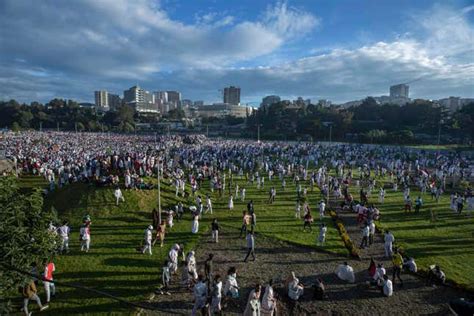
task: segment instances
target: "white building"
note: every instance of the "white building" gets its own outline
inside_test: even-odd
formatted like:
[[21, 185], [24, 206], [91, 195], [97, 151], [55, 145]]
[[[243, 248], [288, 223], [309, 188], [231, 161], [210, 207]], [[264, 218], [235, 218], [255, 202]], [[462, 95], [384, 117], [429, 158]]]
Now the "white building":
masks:
[[108, 92], [105, 90], [99, 90], [94, 92], [95, 100], [95, 106], [101, 108], [109, 107]]
[[144, 113], [158, 113], [158, 107], [155, 103], [155, 99], [153, 94], [143, 89], [138, 86], [134, 86], [129, 89], [124, 91], [124, 102], [129, 105], [134, 107], [137, 112]]

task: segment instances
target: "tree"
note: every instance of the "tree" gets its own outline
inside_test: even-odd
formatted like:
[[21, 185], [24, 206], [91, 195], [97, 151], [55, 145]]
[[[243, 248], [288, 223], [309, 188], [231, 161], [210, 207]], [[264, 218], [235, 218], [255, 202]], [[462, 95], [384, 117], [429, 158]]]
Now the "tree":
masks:
[[[57, 235], [48, 232], [49, 222], [56, 222], [57, 218], [54, 210], [43, 210], [43, 199], [39, 189], [27, 194], [21, 192], [16, 179], [13, 177], [0, 177], [0, 202], [1, 207], [0, 220], [0, 297], [5, 298], [8, 292], [27, 283], [29, 277], [13, 271], [7, 267], [14, 267], [17, 269], [29, 272], [33, 263], [41, 264], [43, 260], [50, 258], [59, 242]], [[5, 304], [4, 300], [1, 304]]]

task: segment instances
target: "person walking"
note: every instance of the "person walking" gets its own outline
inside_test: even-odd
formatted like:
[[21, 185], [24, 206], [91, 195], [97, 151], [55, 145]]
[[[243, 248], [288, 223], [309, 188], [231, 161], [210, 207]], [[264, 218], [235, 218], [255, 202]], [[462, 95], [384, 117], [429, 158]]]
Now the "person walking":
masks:
[[250, 217], [245, 210], [244, 212], [243, 210], [242, 220], [242, 224], [240, 232], [239, 238], [241, 238], [244, 232], [247, 232], [247, 227], [250, 223]]
[[155, 238], [152, 244], [154, 246], [159, 239], [160, 243], [160, 247], [163, 247], [166, 233], [166, 223], [163, 219], [161, 223], [161, 224], [157, 226], [157, 231], [155, 237]]
[[310, 233], [312, 230], [311, 224], [313, 223], [313, 218], [310, 211], [309, 211], [305, 214], [304, 219], [303, 231], [306, 231], [307, 228], [309, 228]]
[[324, 217], [325, 213], [326, 203], [325, 204], [324, 200], [321, 200], [319, 204], [319, 208], [320, 218], [321, 222]]
[[403, 285], [403, 281], [400, 276], [403, 264], [403, 258], [396, 248], [392, 258], [393, 268], [392, 282], [395, 283], [395, 278], [397, 277], [401, 284], [402, 287]]
[[374, 222], [375, 221], [371, 220], [369, 226], [369, 245], [372, 245], [374, 243], [374, 239], [376, 227]]
[[197, 234], [199, 230], [199, 213], [195, 212], [191, 213], [193, 214], [192, 231], [190, 231], [194, 234]]
[[222, 290], [223, 286], [222, 281], [220, 275], [216, 274], [215, 279], [214, 285], [212, 289], [211, 301], [210, 312], [211, 315], [215, 314], [220, 315], [222, 314], [222, 309], [221, 305], [222, 297]]
[[193, 290], [194, 300], [194, 304], [191, 315], [194, 316], [196, 315], [198, 311], [200, 311], [202, 316], [203, 315], [207, 315], [206, 306], [207, 299], [208, 293], [208, 288], [205, 282], [204, 281], [204, 277], [201, 275], [198, 276], [198, 281], [195, 285]]
[[61, 240], [60, 253], [69, 252], [69, 243], [70, 227], [68, 226], [68, 222], [69, 221], [65, 220], [63, 221], [63, 225], [58, 228], [58, 233], [60, 237]]
[[362, 240], [359, 248], [362, 249], [368, 247], [368, 244], [370, 233], [369, 223], [368, 225], [367, 221], [362, 230]]
[[90, 222], [87, 222], [83, 224], [80, 229], [80, 237], [81, 247], [81, 251], [89, 252], [91, 239], [90, 230]]
[[207, 283], [209, 288], [212, 286], [213, 282], [213, 259], [214, 255], [211, 253], [210, 253], [207, 258], [204, 265], [205, 267], [205, 275]]
[[52, 295], [54, 298], [56, 292], [55, 285], [53, 281], [53, 274], [55, 271], [55, 263], [54, 265], [52, 258], [49, 262], [47, 261], [44, 262], [45, 269], [43, 274], [44, 280], [44, 282], [43, 280], [46, 297], [46, 305], [48, 305]]
[[214, 219], [211, 225], [212, 240], [216, 243], [218, 243], [219, 233], [219, 225], [217, 219], [218, 218], [214, 218]]
[[115, 189], [114, 194], [114, 196], [116, 200], [116, 204], [117, 206], [119, 205], [119, 201], [125, 202], [125, 201], [122, 191], [121, 191], [119, 186], [118, 185]]
[[234, 205], [232, 193], [229, 198], [228, 205], [229, 210], [232, 211], [234, 207]]
[[418, 196], [416, 200], [415, 201], [415, 213], [419, 213], [420, 210], [423, 204], [423, 200], [422, 200], [421, 196]]
[[28, 305], [30, 300], [35, 300], [41, 312], [42, 311], [46, 309], [50, 307], [47, 305], [42, 305], [41, 301], [38, 295], [37, 294], [37, 289], [34, 281], [32, 280], [22, 288], [23, 304], [23, 311], [26, 316], [31, 316], [32, 314], [28, 309]]
[[151, 225], [149, 225], [145, 231], [144, 236], [144, 246], [142, 250], [142, 254], [145, 254], [148, 250], [149, 255], [152, 255], [152, 244], [153, 226]]
[[249, 231], [247, 234], [246, 241], [247, 239], [247, 253], [245, 257], [244, 262], [248, 262], [247, 261], [248, 258], [251, 254], [254, 262], [256, 260], [255, 253], [255, 242], [254, 235], [253, 231]]
[[206, 212], [204, 213], [208, 213], [213, 214], [212, 203], [211, 199], [209, 195], [207, 195], [206, 198]]
[[392, 256], [393, 250], [392, 252], [393, 243], [395, 240], [395, 239], [392, 233], [388, 230], [387, 230], [384, 236], [384, 243], [385, 257], [387, 258], [391, 258]]
[[327, 228], [325, 224], [323, 222], [320, 226], [320, 228], [318, 240], [318, 244], [322, 246], [325, 244], [326, 235], [327, 231]]

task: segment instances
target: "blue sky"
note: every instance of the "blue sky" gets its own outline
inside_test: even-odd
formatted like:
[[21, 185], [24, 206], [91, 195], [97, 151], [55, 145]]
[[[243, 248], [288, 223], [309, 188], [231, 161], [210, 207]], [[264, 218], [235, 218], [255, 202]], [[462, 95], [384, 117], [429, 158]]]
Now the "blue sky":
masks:
[[120, 94], [127, 88], [137, 83], [148, 90], [180, 90], [185, 98], [215, 102], [220, 101], [218, 90], [229, 84], [242, 87], [242, 101], [257, 104], [266, 94], [277, 94], [289, 99], [300, 97], [343, 102], [362, 98], [366, 96], [387, 94], [389, 85], [424, 77], [410, 86], [411, 97], [435, 99], [450, 96], [474, 97], [474, 1], [376, 0], [326, 1], [194, 0], [79, 0], [63, 1], [5, 0], [0, 2], [0, 100], [14, 98], [23, 102], [37, 100], [45, 102], [55, 97], [71, 98], [81, 101], [92, 101], [94, 90], [103, 89]]

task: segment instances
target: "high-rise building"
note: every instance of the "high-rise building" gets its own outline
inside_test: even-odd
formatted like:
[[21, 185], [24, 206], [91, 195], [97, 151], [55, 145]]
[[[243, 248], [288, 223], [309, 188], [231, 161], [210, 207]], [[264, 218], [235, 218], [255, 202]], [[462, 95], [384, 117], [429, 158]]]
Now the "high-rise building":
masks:
[[181, 97], [181, 93], [177, 91], [166, 91], [167, 95], [167, 102], [168, 102], [175, 108], [180, 105]]
[[95, 105], [100, 108], [109, 107], [108, 92], [105, 90], [94, 91], [95, 101]]
[[409, 96], [409, 86], [405, 84], [397, 84], [399, 85], [394, 85], [390, 87], [390, 97], [394, 98], [401, 97], [408, 98]]
[[154, 95], [148, 91], [143, 89], [138, 86], [134, 86], [129, 89], [124, 91], [124, 102], [129, 105], [134, 107], [137, 112], [143, 112], [158, 113], [158, 108], [154, 101]]
[[168, 95], [166, 91], [156, 91], [155, 93], [154, 91], [155, 101], [160, 100], [164, 102], [162, 103], [168, 102]]
[[240, 96], [241, 90], [239, 87], [229, 86], [231, 87], [226, 87], [224, 88], [223, 101], [224, 103], [232, 105], [239, 105], [240, 103]]
[[109, 92], [108, 97], [108, 101], [110, 109], [115, 110], [119, 107], [121, 106], [122, 101], [119, 95], [115, 94], [110, 94]]
[[265, 107], [277, 103], [281, 101], [281, 98], [279, 96], [275, 95], [271, 95], [267, 96], [262, 99], [261, 106]]
[[198, 101], [194, 101], [194, 106], [203, 106], [204, 105], [204, 101], [200, 100], [196, 100]]

